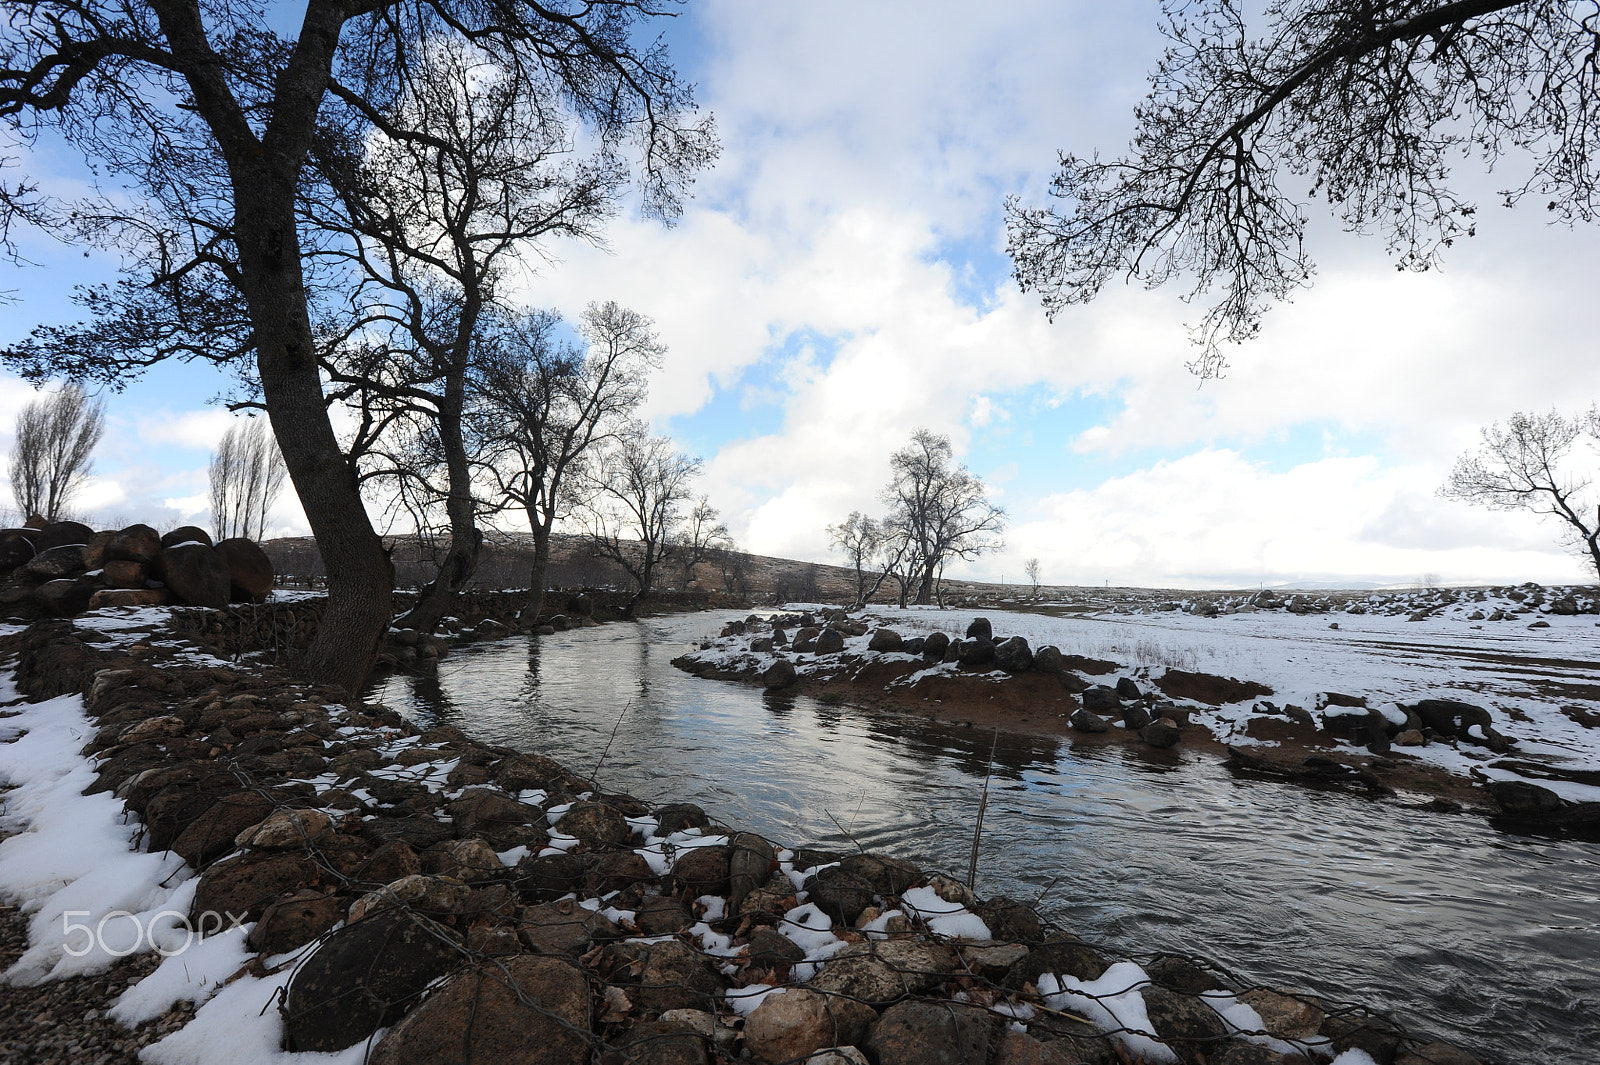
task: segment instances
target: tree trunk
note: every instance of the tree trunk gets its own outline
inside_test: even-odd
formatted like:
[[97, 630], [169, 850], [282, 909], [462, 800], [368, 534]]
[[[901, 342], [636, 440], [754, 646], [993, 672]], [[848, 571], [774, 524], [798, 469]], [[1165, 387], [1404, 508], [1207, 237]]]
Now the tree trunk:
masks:
[[931, 601], [935, 565], [927, 564], [923, 568], [919, 578], [916, 599], [917, 605], [928, 605]]
[[534, 555], [530, 570], [527, 600], [521, 615], [521, 628], [529, 629], [538, 624], [544, 601], [550, 552], [551, 529], [530, 513], [530, 525], [534, 539]]
[[445, 401], [440, 405], [438, 424], [441, 447], [445, 454], [448, 485], [447, 510], [451, 535], [450, 545], [434, 579], [423, 588], [415, 605], [395, 625], [432, 633], [441, 619], [451, 608], [471, 577], [480, 558], [483, 536], [475, 526], [476, 509], [471, 489], [470, 472], [461, 425], [464, 383], [453, 377], [446, 387]]
[[237, 189], [260, 190], [261, 196], [236, 196], [236, 228], [242, 280], [256, 342], [260, 384], [276, 439], [327, 570], [328, 600], [323, 618], [302, 662], [303, 673], [312, 681], [337, 685], [356, 695], [377, 657], [379, 643], [390, 622], [394, 573], [392, 560], [369, 522], [354, 470], [342, 452], [327, 413], [307, 308], [293, 208], [293, 184], [280, 190], [274, 173], [234, 182]]

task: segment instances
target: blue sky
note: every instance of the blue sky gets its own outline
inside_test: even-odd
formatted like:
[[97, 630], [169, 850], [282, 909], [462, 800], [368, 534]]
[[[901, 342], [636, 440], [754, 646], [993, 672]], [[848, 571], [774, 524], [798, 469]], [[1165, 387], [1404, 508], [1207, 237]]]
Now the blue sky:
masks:
[[[554, 247], [561, 262], [525, 279], [523, 299], [575, 316], [589, 300], [615, 299], [654, 317], [671, 353], [652, 385], [650, 418], [706, 461], [702, 487], [751, 551], [827, 561], [825, 526], [856, 508], [875, 513], [890, 454], [922, 426], [950, 435], [962, 460], [987, 481], [1012, 518], [1005, 550], [963, 570], [975, 577], [1015, 576], [1036, 555], [1048, 582], [1210, 586], [1313, 580], [1403, 582], [1434, 573], [1448, 581], [1582, 580], [1583, 570], [1531, 516], [1482, 513], [1433, 496], [1455, 458], [1487, 423], [1521, 409], [1583, 409], [1600, 397], [1591, 283], [1600, 273], [1600, 232], [1548, 228], [1540, 212], [1493, 207], [1495, 182], [1465, 163], [1461, 180], [1484, 204], [1478, 236], [1450, 251], [1444, 271], [1397, 275], [1378, 240], [1353, 238], [1322, 222], [1313, 233], [1318, 285], [1270, 315], [1261, 338], [1235, 351], [1229, 376], [1203, 385], [1183, 369], [1192, 352], [1183, 323], [1197, 316], [1174, 292], [1112, 285], [1096, 304], [1063, 312], [1052, 325], [1010, 280], [1000, 217], [1005, 194], [1040, 202], [1058, 149], [1120, 151], [1159, 47], [1156, 3], [1014, 2], [982, 8], [935, 2], [754, 4], [739, 0], [694, 0], [665, 31], [678, 62], [718, 121], [725, 152], [673, 229], [624, 213], [608, 230], [608, 248]], [[105, 519], [204, 520], [204, 463], [230, 416], [206, 403], [226, 382], [196, 366], [162, 368], [109, 401], [112, 423], [86, 503]], [[37, 242], [28, 249], [43, 267], [5, 272], [18, 301], [0, 308], [0, 340], [72, 314], [62, 293], [116, 265]], [[79, 179], [71, 157], [42, 152], [34, 165], [62, 185]], [[29, 392], [0, 380], [0, 437]], [[283, 532], [304, 528], [291, 500], [276, 515]]]

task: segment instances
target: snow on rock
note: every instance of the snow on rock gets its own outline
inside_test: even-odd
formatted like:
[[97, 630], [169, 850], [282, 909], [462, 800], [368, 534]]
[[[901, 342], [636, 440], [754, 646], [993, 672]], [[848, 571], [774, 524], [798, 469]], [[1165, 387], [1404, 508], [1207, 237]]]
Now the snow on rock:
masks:
[[932, 886], [909, 889], [901, 897], [908, 911], [924, 920], [930, 930], [941, 936], [987, 941], [993, 939], [991, 931], [982, 919], [961, 904], [942, 899]]
[[1179, 1058], [1167, 1045], [1152, 1038], [1154, 1031], [1139, 989], [1151, 982], [1139, 965], [1129, 962], [1120, 962], [1110, 966], [1098, 980], [1082, 981], [1069, 975], [1042, 974], [1038, 982], [1038, 988], [1049, 1008], [1078, 1014], [1087, 1018], [1113, 1034], [1113, 1038], [1134, 1058], [1162, 1065], [1179, 1062]]

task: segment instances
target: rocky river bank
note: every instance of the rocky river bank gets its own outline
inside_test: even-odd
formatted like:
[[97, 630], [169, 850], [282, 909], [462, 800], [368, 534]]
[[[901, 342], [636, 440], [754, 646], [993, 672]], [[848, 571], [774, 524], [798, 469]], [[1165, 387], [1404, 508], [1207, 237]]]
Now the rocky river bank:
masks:
[[[1241, 984], [1195, 957], [1113, 958], [1010, 899], [976, 899], [960, 881], [886, 855], [838, 853], [757, 837], [693, 807], [616, 794], [540, 755], [482, 743], [451, 727], [419, 732], [393, 714], [265, 669], [235, 669], [168, 631], [116, 639], [57, 621], [8, 637], [21, 702], [0, 719], [0, 772], [8, 782], [0, 887], [29, 914], [29, 943], [8, 969], [9, 994], [59, 995], [62, 978], [84, 983], [83, 1003], [17, 1004], [2, 1035], [13, 1049], [122, 1061], [142, 1044], [145, 1061], [289, 1061], [286, 1052], [322, 1051], [381, 1061], [656, 1062], [969, 1063], [1182, 1061], [1234, 1065], [1334, 1058], [1343, 1065], [1473, 1062], [1463, 1051], [1418, 1039], [1356, 1005]], [[118, 963], [126, 938], [105, 942], [119, 922], [141, 932], [147, 948]], [[131, 1037], [107, 1044], [108, 1024]]]

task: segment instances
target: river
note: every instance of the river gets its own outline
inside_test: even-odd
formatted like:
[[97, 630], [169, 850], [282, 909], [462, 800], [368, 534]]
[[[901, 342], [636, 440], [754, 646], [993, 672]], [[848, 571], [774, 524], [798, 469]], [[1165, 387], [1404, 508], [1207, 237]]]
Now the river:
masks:
[[720, 626], [721, 616], [698, 613], [463, 646], [426, 673], [381, 679], [368, 694], [420, 724], [452, 724], [485, 741], [549, 755], [605, 787], [653, 801], [694, 801], [717, 819], [785, 843], [851, 849], [849, 840], [964, 876], [980, 793], [994, 746], [994, 769], [981, 843], [978, 892], [1032, 900], [1053, 920], [1116, 957], [1142, 961], [1167, 951], [1203, 956], [1243, 981], [1309, 991], [1385, 1011], [1406, 1026], [1507, 1062], [1593, 1062], [1600, 1035], [1600, 843], [1505, 834], [1479, 818], [1230, 777], [1218, 764], [1190, 756], [1115, 746], [1073, 751], [1069, 741], [991, 733], [696, 678], [670, 666], [671, 659]]

